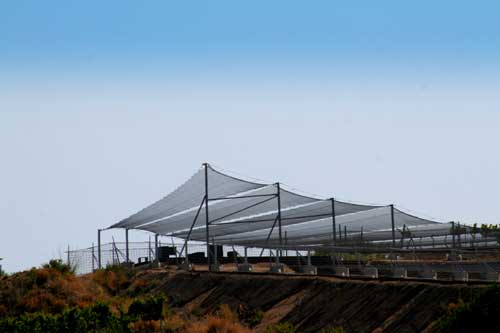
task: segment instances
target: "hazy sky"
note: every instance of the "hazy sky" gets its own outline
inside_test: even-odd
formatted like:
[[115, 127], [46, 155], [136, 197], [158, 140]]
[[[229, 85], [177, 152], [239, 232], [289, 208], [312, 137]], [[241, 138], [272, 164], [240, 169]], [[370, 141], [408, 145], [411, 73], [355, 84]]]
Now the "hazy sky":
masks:
[[[204, 1], [175, 4], [162, 1], [18, 1], [0, 3], [0, 224], [0, 257], [7, 272], [34, 266], [61, 254], [69, 244], [73, 248], [89, 246], [96, 238], [96, 229], [107, 226], [149, 204], [174, 189], [206, 161], [241, 174], [272, 181], [280, 181], [316, 195], [368, 203], [395, 204], [416, 214], [447, 221], [499, 223], [500, 119], [500, 3], [496, 1], [421, 1], [410, 4], [399, 1], [314, 1], [254, 1], [245, 3], [230, 1]], [[123, 232], [106, 232], [103, 241], [123, 239]], [[133, 232], [132, 239], [146, 239], [146, 233]]]

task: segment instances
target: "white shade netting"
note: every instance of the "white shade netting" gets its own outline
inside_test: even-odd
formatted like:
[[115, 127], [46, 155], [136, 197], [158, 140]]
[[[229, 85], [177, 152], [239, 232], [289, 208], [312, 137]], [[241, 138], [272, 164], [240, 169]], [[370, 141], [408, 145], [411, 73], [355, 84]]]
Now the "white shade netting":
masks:
[[[135, 228], [141, 225], [179, 213], [188, 210], [197, 208], [202, 201], [205, 195], [205, 171], [203, 167], [190, 178], [185, 183], [163, 198], [129, 217], [111, 226], [110, 228]], [[208, 166], [207, 170], [208, 186], [208, 192], [211, 197], [225, 197], [252, 190], [262, 187], [267, 185], [242, 180], [219, 172]]]
[[[336, 216], [336, 239], [361, 239], [361, 232], [364, 241], [377, 241], [392, 240], [391, 208], [387, 206], [345, 215]], [[333, 234], [333, 225], [332, 218], [324, 218], [308, 222], [282, 226], [282, 237], [288, 245], [324, 244], [332, 244]], [[450, 232], [451, 224], [437, 222], [419, 218], [405, 213], [395, 208], [394, 213], [395, 235], [398, 239], [402, 237], [403, 233], [408, 237], [425, 237], [445, 235]], [[279, 239], [278, 227], [275, 227], [270, 235], [271, 228], [236, 234], [221, 236], [215, 239], [219, 243], [253, 245], [275, 244]]]
[[418, 238], [421, 243], [450, 236], [451, 224], [438, 222], [411, 215], [391, 206], [378, 206], [357, 204], [330, 199], [319, 199], [303, 195], [284, 189], [277, 184], [266, 184], [243, 180], [223, 173], [207, 165], [199, 170], [181, 186], [160, 200], [110, 227], [145, 230], [157, 234], [174, 236], [195, 241], [205, 241], [207, 236], [206, 223], [209, 222], [209, 238], [219, 244], [254, 246], [317, 246], [332, 245], [337, 241], [360, 240], [374, 244], [401, 240]]
[[[270, 185], [254, 191], [242, 194], [240, 199], [238, 195], [230, 199], [213, 201], [209, 202], [209, 218], [211, 223], [215, 223], [226, 220], [238, 220], [244, 218], [249, 215], [256, 216], [270, 210], [275, 210], [277, 206], [277, 191], [278, 187], [275, 185]], [[192, 211], [181, 214], [138, 227], [140, 229], [162, 234], [166, 234], [184, 229], [183, 233], [187, 235], [189, 229], [197, 215], [196, 211]], [[281, 207], [286, 208], [309, 203], [320, 200], [304, 196], [280, 189], [280, 193]], [[205, 210], [203, 208], [199, 213], [194, 226], [201, 226], [206, 224]], [[198, 237], [204, 237], [205, 231], [197, 230]]]
[[[288, 207], [289, 204], [282, 206], [281, 217], [281, 226], [298, 224], [309, 221], [317, 220], [323, 217], [331, 216], [334, 210], [336, 216], [343, 215], [355, 212], [372, 209], [376, 206], [371, 206], [347, 203], [346, 202], [334, 201], [334, 206], [333, 208], [331, 200], [315, 200], [314, 202]], [[255, 216], [251, 216], [227, 221], [221, 221], [210, 225], [210, 236], [216, 237], [259, 230], [268, 229], [274, 224], [278, 214], [278, 210], [276, 208], [272, 211]], [[205, 233], [205, 226], [191, 232], [190, 239], [197, 240], [203, 240]], [[298, 195], [281, 189], [281, 198], [288, 196], [293, 197]], [[185, 238], [187, 234], [186, 230], [173, 234], [178, 237]], [[292, 203], [297, 203], [300, 201], [296, 200]]]

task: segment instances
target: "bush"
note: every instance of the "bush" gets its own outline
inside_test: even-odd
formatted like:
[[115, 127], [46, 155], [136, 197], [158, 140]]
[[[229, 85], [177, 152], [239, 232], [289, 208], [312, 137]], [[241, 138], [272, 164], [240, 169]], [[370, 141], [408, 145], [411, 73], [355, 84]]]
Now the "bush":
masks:
[[26, 314], [16, 317], [9, 317], [0, 319], [0, 332], [4, 333], [39, 332], [72, 332], [76, 333], [97, 332], [128, 332], [127, 326], [128, 322], [125, 318], [114, 315], [110, 310], [107, 304], [96, 302], [93, 306], [82, 309], [74, 308], [66, 310], [61, 313], [56, 315], [39, 312]]
[[238, 310], [238, 314], [239, 320], [243, 322], [248, 326], [252, 328], [260, 324], [264, 317], [264, 312], [259, 309], [249, 309], [240, 305], [239, 309]]
[[131, 304], [128, 310], [128, 315], [131, 319], [136, 320], [141, 319], [146, 321], [157, 320], [161, 320], [164, 316], [166, 299], [163, 295], [157, 296], [150, 295], [143, 298], [135, 299]]
[[105, 288], [111, 295], [116, 295], [123, 291], [127, 289], [130, 284], [132, 273], [124, 267], [117, 265], [109, 266], [104, 269], [97, 270], [92, 276], [93, 281]]
[[448, 305], [447, 313], [436, 324], [436, 331], [444, 333], [447, 332], [500, 332], [500, 286], [496, 284], [478, 293], [469, 304], [461, 301], [455, 304]]
[[61, 273], [66, 275], [69, 274], [74, 274], [74, 269], [69, 265], [62, 262], [62, 260], [58, 259], [54, 259], [49, 261], [49, 263], [42, 265], [42, 268], [55, 270]]

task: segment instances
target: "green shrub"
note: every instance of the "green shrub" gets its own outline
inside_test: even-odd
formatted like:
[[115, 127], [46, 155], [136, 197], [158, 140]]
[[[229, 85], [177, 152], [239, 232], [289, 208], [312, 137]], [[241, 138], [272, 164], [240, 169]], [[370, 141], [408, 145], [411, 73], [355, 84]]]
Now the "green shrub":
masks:
[[240, 321], [244, 323], [248, 326], [252, 328], [260, 324], [264, 316], [264, 312], [259, 309], [256, 309], [250, 310], [244, 307], [240, 307], [238, 313], [238, 317]]
[[204, 311], [200, 307], [196, 307], [192, 309], [191, 314], [194, 316], [198, 317], [202, 317], [204, 315]]
[[500, 332], [500, 286], [496, 284], [481, 291], [468, 303], [460, 302], [457, 304], [449, 304], [446, 315], [436, 322], [436, 331], [444, 333], [449, 332]]
[[63, 274], [74, 274], [74, 269], [69, 265], [62, 262], [62, 260], [58, 259], [52, 259], [47, 263], [43, 265], [42, 264], [42, 268], [51, 269], [58, 271]]
[[150, 295], [143, 298], [135, 299], [130, 306], [127, 314], [130, 318], [135, 320], [139, 319], [146, 320], [159, 320], [163, 318], [164, 314], [164, 305], [166, 301], [166, 297], [162, 296], [164, 295], [157, 296]]
[[57, 315], [47, 314], [40, 312], [26, 314], [16, 317], [9, 317], [0, 319], [0, 332], [5, 333], [17, 333], [32, 332], [36, 333], [55, 332], [72, 332], [76, 333], [97, 332], [129, 332], [128, 327], [129, 322], [126, 318], [114, 315], [110, 310], [107, 304], [97, 302], [93, 306], [81, 309], [77, 308], [68, 309]]

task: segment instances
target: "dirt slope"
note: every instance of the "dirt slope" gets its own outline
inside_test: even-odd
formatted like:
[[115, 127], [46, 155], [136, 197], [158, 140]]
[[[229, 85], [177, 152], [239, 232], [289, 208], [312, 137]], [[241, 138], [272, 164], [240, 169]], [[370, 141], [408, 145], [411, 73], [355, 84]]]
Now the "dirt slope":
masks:
[[199, 311], [206, 313], [216, 310], [219, 305], [227, 304], [236, 311], [241, 308], [264, 311], [264, 317], [261, 325], [257, 326], [257, 331], [264, 331], [268, 324], [279, 321], [288, 321], [296, 327], [298, 332], [317, 332], [326, 327], [342, 327], [348, 332], [417, 332], [426, 330], [431, 331], [433, 321], [442, 316], [448, 304], [456, 302], [460, 299], [468, 300], [473, 289], [482, 287], [459, 284], [453, 285], [443, 285], [428, 283], [404, 282], [378, 282], [348, 281], [326, 278], [300, 277], [286, 277], [263, 275], [195, 273], [162, 274], [157, 273], [155, 278], [159, 282], [153, 292], [163, 292], [168, 295], [174, 304], [179, 307], [197, 307]]

